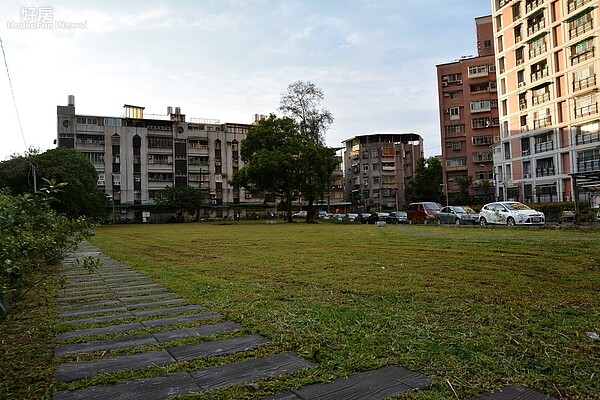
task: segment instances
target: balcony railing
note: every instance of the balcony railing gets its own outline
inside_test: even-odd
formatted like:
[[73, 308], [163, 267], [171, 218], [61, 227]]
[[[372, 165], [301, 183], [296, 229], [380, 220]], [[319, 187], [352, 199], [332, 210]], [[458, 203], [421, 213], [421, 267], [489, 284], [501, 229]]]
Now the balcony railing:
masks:
[[585, 144], [596, 142], [600, 142], [600, 135], [599, 131], [594, 133], [582, 134], [577, 134], [576, 137], [576, 145], [580, 145]]
[[554, 145], [553, 141], [546, 141], [548, 142], [544, 142], [535, 144], [535, 153], [541, 153], [549, 151], [551, 151], [554, 149]]
[[582, 53], [576, 54], [571, 57], [571, 65], [574, 65], [594, 57], [595, 53], [595, 47], [592, 47], [586, 51]]
[[594, 159], [590, 160], [582, 161], [577, 162], [578, 172], [582, 172], [599, 171], [600, 169], [600, 159]]
[[570, 39], [572, 39], [580, 35], [593, 29], [593, 20], [590, 20], [585, 23], [584, 24], [577, 27], [569, 30]]
[[551, 116], [548, 116], [543, 118], [535, 120], [534, 121], [534, 129], [537, 129], [546, 127], [552, 124], [552, 120]]
[[596, 113], [598, 112], [598, 103], [594, 103], [586, 106], [580, 107], [575, 109], [575, 116], [576, 118]]
[[527, 3], [525, 9], [527, 14], [528, 13], [532, 11], [538, 7], [543, 3], [543, 0], [535, 0]]
[[527, 31], [528, 36], [530, 36], [534, 34], [544, 28], [545, 28], [545, 21], [544, 19], [540, 19], [540, 20], [528, 26]]
[[538, 56], [546, 52], [547, 50], [547, 45], [545, 42], [544, 44], [540, 46], [529, 51], [530, 58], [533, 58]]
[[571, 13], [571, 12], [576, 10], [583, 6], [585, 4], [591, 1], [592, 0], [570, 0], [568, 4], [568, 12]]
[[583, 89], [596, 85], [596, 76], [595, 74], [587, 78], [576, 81], [573, 82], [573, 90], [575, 91]]
[[473, 154], [473, 162], [475, 163], [484, 162], [488, 162], [493, 161], [493, 155], [491, 152], [487, 152], [485, 153]]
[[540, 168], [536, 169], [536, 177], [554, 176], [555, 174], [555, 169], [552, 165], [552, 167], [544, 168]]
[[532, 82], [536, 81], [549, 75], [549, 68], [546, 66], [542, 68], [535, 72], [530, 75], [531, 79]]
[[548, 92], [545, 93], [541, 95], [535, 96], [532, 99], [532, 104], [535, 105], [541, 104], [550, 100], [550, 93]]

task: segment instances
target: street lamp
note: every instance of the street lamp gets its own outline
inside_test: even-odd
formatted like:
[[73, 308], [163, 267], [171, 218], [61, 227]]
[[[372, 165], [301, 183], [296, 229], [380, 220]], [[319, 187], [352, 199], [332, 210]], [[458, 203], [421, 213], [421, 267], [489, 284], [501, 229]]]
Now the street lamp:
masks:
[[446, 206], [447, 208], [449, 204], [448, 193], [448, 188], [447, 184], [442, 183], [441, 185], [440, 183], [440, 188], [441, 186], [444, 193], [446, 201]]

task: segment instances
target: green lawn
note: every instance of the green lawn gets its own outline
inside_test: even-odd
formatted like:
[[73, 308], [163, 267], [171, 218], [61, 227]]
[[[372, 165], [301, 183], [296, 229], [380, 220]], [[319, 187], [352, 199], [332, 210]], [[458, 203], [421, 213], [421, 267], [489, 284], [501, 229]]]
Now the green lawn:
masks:
[[[600, 233], [549, 229], [515, 229], [467, 227], [341, 225], [325, 223], [315, 225], [302, 223], [267, 225], [263, 222], [224, 224], [128, 225], [101, 227], [91, 241], [113, 257], [145, 273], [182, 296], [218, 312], [275, 341], [272, 351], [292, 350], [319, 362], [319, 369], [269, 381], [265, 389], [275, 391], [396, 363], [434, 378], [437, 382], [431, 390], [402, 397], [414, 399], [448, 399], [463, 398], [512, 383], [519, 383], [557, 398], [596, 399], [600, 390], [600, 342], [590, 341], [585, 332], [600, 332]], [[234, 388], [197, 396], [203, 399], [232, 398], [242, 395]]]

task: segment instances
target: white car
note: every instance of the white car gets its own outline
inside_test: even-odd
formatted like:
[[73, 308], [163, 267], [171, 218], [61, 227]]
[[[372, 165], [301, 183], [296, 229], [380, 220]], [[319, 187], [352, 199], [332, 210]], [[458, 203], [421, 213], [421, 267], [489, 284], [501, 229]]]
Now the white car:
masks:
[[484, 205], [479, 213], [480, 217], [479, 221], [480, 225], [495, 224], [502, 224], [510, 226], [519, 225], [543, 225], [545, 222], [545, 215], [541, 212], [532, 209], [526, 205], [519, 202], [495, 202]]

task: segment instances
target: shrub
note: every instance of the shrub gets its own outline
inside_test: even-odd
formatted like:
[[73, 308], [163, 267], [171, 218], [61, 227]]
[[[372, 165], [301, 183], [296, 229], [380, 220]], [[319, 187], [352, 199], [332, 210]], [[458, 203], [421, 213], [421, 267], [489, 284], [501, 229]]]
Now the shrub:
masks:
[[4, 191], [0, 191], [0, 315], [6, 314], [10, 304], [17, 301], [22, 291], [28, 287], [37, 284], [29, 279], [32, 271], [42, 266], [59, 263], [70, 248], [82, 240], [89, 227], [88, 223], [82, 218], [76, 219], [69, 219], [50, 208], [50, 202], [54, 200], [50, 195], [58, 190], [61, 186], [49, 181], [50, 186], [35, 194], [28, 193], [21, 195], [13, 196]]

